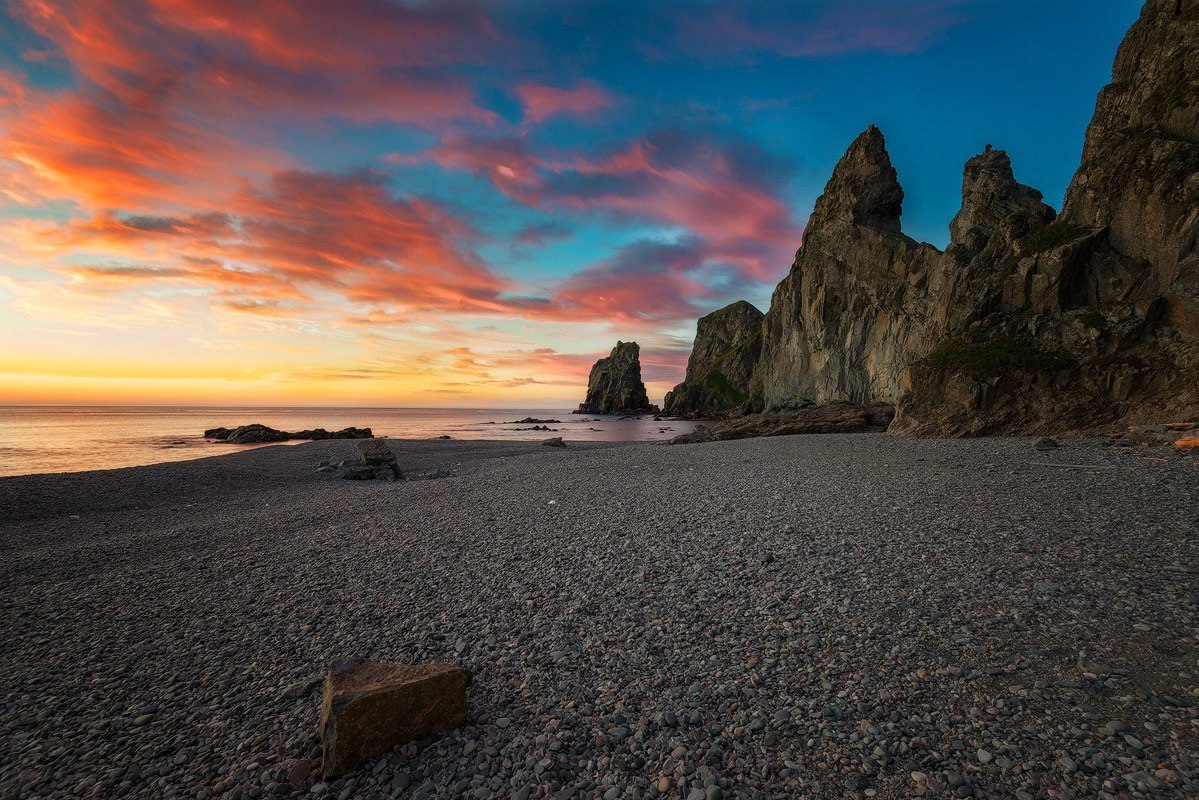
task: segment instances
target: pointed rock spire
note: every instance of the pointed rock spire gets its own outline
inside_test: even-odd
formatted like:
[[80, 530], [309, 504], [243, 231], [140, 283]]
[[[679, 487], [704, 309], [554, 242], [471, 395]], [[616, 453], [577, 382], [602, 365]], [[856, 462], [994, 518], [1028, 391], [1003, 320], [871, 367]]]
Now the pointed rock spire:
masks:
[[575, 413], [604, 414], [656, 413], [660, 410], [649, 402], [645, 386], [642, 380], [638, 343], [618, 341], [608, 357], [599, 359], [594, 365], [590, 373], [586, 398]]
[[837, 165], [823, 195], [818, 199], [809, 224], [809, 231], [857, 225], [897, 234], [901, 232], [900, 220], [904, 194], [886, 148], [884, 135], [876, 126], [871, 125], [852, 144]]
[[964, 167], [961, 209], [950, 224], [951, 240], [953, 244], [974, 249], [981, 247], [1002, 222], [1017, 213], [1027, 212], [1047, 224], [1057, 215], [1053, 209], [1042, 202], [1042, 192], [1016, 181], [1009, 156], [1002, 150], [994, 150], [989, 143], [983, 153], [970, 159]]

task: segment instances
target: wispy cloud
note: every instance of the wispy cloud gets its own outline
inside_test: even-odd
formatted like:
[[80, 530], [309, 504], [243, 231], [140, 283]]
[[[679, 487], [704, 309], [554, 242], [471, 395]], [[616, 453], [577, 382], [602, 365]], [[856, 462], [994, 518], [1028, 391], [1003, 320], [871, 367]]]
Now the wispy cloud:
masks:
[[703, 13], [683, 13], [678, 16], [674, 45], [682, 52], [709, 60], [717, 58], [750, 59], [766, 55], [790, 59], [814, 58], [865, 53], [908, 55], [920, 52], [933, 45], [944, 32], [964, 21], [963, 0], [937, 0], [933, 2], [856, 1], [791, 4], [786, 6], [749, 2], [728, 3], [710, 7]]

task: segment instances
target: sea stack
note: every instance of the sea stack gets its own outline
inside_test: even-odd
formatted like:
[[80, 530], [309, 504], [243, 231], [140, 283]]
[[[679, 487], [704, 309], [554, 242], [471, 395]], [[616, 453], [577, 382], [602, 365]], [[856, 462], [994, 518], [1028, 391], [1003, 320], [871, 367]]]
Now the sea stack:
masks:
[[639, 357], [639, 345], [635, 342], [618, 342], [608, 357], [599, 359], [591, 369], [586, 397], [575, 413], [588, 414], [621, 415], [659, 412], [658, 406], [651, 405], [642, 379]]

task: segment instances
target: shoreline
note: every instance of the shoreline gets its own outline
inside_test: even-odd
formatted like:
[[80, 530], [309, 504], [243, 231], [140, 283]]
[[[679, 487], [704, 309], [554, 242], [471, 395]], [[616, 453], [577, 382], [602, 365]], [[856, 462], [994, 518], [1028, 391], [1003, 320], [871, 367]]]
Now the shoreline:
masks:
[[[17, 797], [163, 796], [406, 797], [601, 797], [613, 788], [642, 797], [679, 797], [713, 786], [724, 796], [882, 797], [941, 796], [968, 785], [974, 797], [1095, 796], [1107, 780], [1121, 790], [1181, 799], [1199, 793], [1199, 681], [1193, 671], [1199, 610], [1199, 459], [1118, 452], [1071, 439], [1044, 454], [1028, 439], [930, 440], [831, 434], [671, 446], [597, 443], [558, 450], [535, 443], [391, 440], [404, 469], [432, 469], [454, 459], [457, 476], [404, 483], [342, 481], [315, 473], [319, 458], [351, 453], [353, 442], [305, 443], [156, 466], [0, 480], [0, 540], [11, 667], [6, 673], [0, 794]], [[467, 726], [364, 765], [350, 777], [320, 784], [315, 731], [321, 669], [349, 654], [395, 663], [453, 662], [473, 672]]]
[[[551, 412], [505, 409], [476, 409], [465, 412], [451, 409], [384, 409], [369, 413], [353, 409], [335, 409], [313, 414], [306, 410], [276, 410], [273, 414], [254, 409], [225, 409], [220, 413], [183, 407], [120, 409], [73, 407], [65, 409], [0, 409], [0, 475], [63, 473], [194, 460], [223, 452], [214, 447], [250, 447], [260, 443], [218, 444], [201, 435], [207, 431], [258, 423], [283, 431], [337, 430], [368, 425], [379, 438], [427, 440], [447, 434], [457, 441], [486, 440], [538, 441], [548, 436], [562, 435], [571, 440], [655, 440], [694, 429], [696, 421], [666, 421], [593, 418], [587, 422]], [[547, 426], [558, 431], [526, 430], [521, 418], [555, 418], [563, 422]]]

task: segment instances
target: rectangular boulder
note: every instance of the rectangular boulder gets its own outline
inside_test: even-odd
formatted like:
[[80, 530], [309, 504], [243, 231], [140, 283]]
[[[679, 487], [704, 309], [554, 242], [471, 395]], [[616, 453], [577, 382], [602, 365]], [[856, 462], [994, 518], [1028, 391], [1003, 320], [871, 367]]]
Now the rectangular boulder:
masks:
[[323, 754], [322, 773], [327, 778], [353, 771], [361, 761], [382, 755], [397, 746], [459, 727], [466, 722], [467, 711], [466, 688], [469, 683], [469, 673], [452, 664], [399, 665], [378, 663], [362, 659], [337, 660], [330, 666], [325, 683], [320, 725]]

